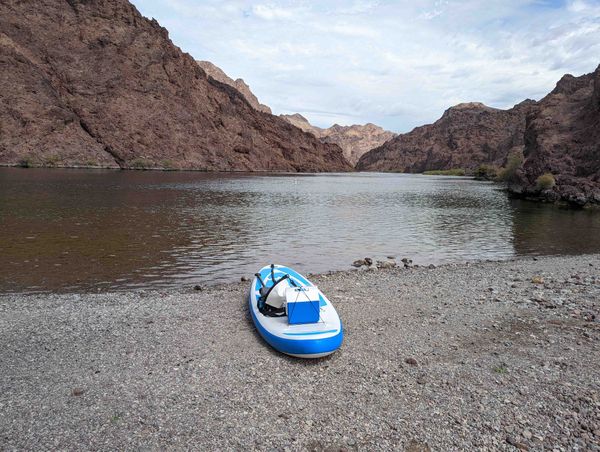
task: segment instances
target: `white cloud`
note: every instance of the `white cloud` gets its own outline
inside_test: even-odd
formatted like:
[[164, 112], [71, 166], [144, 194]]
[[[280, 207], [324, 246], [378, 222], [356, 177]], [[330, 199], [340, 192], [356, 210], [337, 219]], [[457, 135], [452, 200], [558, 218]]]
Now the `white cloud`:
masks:
[[253, 13], [260, 18], [268, 20], [281, 19], [289, 19], [295, 16], [292, 10], [271, 5], [267, 4], [261, 4], [259, 5], [254, 5], [252, 8]]
[[438, 118], [446, 107], [458, 102], [479, 101], [501, 108], [509, 107], [526, 98], [538, 98], [549, 91], [564, 73], [580, 74], [593, 70], [600, 62], [600, 2], [593, 0], [568, 0], [565, 4], [554, 0], [415, 0], [411, 1], [279, 0], [256, 2], [244, 0], [133, 0], [145, 15], [152, 16], [168, 28], [174, 42], [197, 58], [211, 60], [234, 78], [243, 77], [261, 101], [271, 106], [276, 113], [300, 112], [318, 125], [375, 122], [395, 131], [403, 131]]

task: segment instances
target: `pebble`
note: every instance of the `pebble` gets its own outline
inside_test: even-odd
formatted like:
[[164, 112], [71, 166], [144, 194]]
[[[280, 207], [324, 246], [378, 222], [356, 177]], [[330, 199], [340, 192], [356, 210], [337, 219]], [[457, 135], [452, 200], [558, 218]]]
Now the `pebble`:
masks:
[[363, 258], [365, 259], [360, 259], [353, 262], [352, 265], [355, 267], [359, 268], [363, 266], [367, 266], [368, 267], [372, 265], [373, 264], [373, 260], [370, 258], [368, 257]]
[[[241, 282], [189, 290], [70, 294], [7, 294], [0, 296], [0, 328], [4, 340], [0, 352], [4, 388], [0, 397], [1, 450], [75, 450], [83, 444], [92, 449], [184, 449], [196, 446], [206, 450], [408, 450], [516, 450], [596, 450], [600, 437], [597, 351], [600, 335], [596, 322], [600, 308], [600, 286], [587, 263], [600, 261], [600, 256], [519, 259], [513, 262], [457, 264], [408, 271], [340, 272], [313, 279], [334, 303], [344, 323], [345, 338], [341, 349], [330, 357], [306, 361], [281, 355], [265, 344], [254, 328], [244, 300], [249, 285]], [[520, 302], [536, 297], [556, 304], [552, 310], [542, 308], [538, 302]], [[528, 283], [532, 275], [544, 275], [546, 288]], [[509, 288], [512, 277], [525, 275], [520, 287]]]
[[520, 450], [526, 451], [529, 450], [528, 446], [520, 442], [515, 438], [510, 436], [509, 436], [507, 437], [506, 438], [506, 442], [511, 445]]

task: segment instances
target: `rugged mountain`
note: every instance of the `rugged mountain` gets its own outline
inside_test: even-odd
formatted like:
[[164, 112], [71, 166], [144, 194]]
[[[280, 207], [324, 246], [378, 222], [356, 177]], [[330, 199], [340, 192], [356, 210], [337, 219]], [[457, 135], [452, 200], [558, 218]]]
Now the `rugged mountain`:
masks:
[[321, 137], [321, 141], [328, 143], [333, 143], [339, 145], [342, 149], [347, 160], [354, 165], [356, 164], [363, 155], [372, 149], [381, 145], [395, 137], [397, 134], [386, 130], [372, 123], [368, 123], [363, 125], [342, 126], [335, 124], [327, 129], [325, 129], [325, 134]]
[[324, 142], [337, 144], [343, 149], [345, 158], [352, 164], [356, 164], [362, 155], [374, 148], [381, 145], [397, 135], [371, 123], [363, 125], [341, 126], [337, 124], [325, 129], [314, 126], [304, 117], [297, 113], [292, 115], [279, 115], [284, 119], [303, 130], [311, 133], [320, 139]]
[[535, 101], [527, 100], [508, 110], [502, 110], [488, 107], [480, 103], [465, 103], [457, 105], [446, 110], [441, 118], [432, 124], [418, 127], [405, 134], [401, 134], [363, 155], [358, 162], [356, 169], [370, 171], [392, 171], [418, 173], [429, 170], [440, 170], [458, 168], [473, 169], [482, 164], [492, 164], [501, 165], [511, 151], [522, 151], [524, 144], [524, 134], [527, 115], [535, 105]]
[[266, 105], [260, 103], [257, 98], [252, 92], [247, 84], [240, 78], [234, 80], [225, 74], [219, 67], [208, 61], [197, 60], [197, 62], [200, 66], [209, 76], [218, 81], [231, 86], [238, 90], [245, 98], [251, 106], [260, 111], [271, 114], [271, 109]]
[[[525, 161], [514, 182], [509, 186], [513, 193], [523, 196], [552, 201], [564, 201], [577, 205], [584, 205], [588, 203], [600, 204], [600, 65], [595, 72], [578, 77], [566, 75], [558, 82], [554, 90], [541, 100], [536, 108], [528, 118], [525, 133]], [[539, 183], [538, 178], [545, 173], [553, 174], [555, 185], [548, 183], [544, 186]]]
[[278, 115], [282, 118], [290, 123], [306, 132], [312, 133], [315, 136], [319, 138], [321, 137], [325, 129], [320, 128], [311, 124], [304, 116], [298, 113], [288, 115], [284, 114]]
[[41, 0], [34, 2], [7, 0], [0, 3], [0, 164], [25, 164], [62, 166], [167, 167], [212, 170], [338, 171], [351, 169], [338, 146], [323, 143], [280, 118], [255, 110], [237, 90], [208, 76], [191, 57], [172, 44], [167, 31], [154, 20], [145, 19], [127, 0]]

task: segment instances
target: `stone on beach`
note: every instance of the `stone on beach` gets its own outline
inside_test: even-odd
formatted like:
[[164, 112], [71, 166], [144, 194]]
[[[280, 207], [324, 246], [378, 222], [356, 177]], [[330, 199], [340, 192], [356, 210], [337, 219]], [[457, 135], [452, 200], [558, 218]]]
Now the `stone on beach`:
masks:
[[364, 259], [360, 259], [353, 262], [353, 266], [358, 268], [364, 266], [370, 266], [374, 263], [373, 262], [372, 258], [366, 257]]
[[[163, 449], [192, 447], [209, 450], [327, 450], [331, 448], [405, 450], [409, 443], [426, 450], [492, 450], [515, 447], [534, 450], [593, 450], [598, 441], [598, 410], [600, 399], [596, 377], [600, 372], [598, 314], [600, 307], [599, 255], [446, 265], [433, 269], [421, 267], [410, 271], [338, 272], [310, 277], [334, 303], [344, 324], [345, 340], [340, 350], [326, 359], [304, 361], [278, 354], [262, 341], [248, 316], [246, 281], [205, 288], [199, 293], [189, 290], [70, 294], [0, 295], [0, 328], [3, 340], [0, 355], [4, 385], [0, 395], [0, 442], [6, 450], [88, 449]], [[544, 286], [525, 283], [510, 287], [517, 275], [544, 275]], [[552, 310], [529, 300], [535, 297], [552, 302]]]

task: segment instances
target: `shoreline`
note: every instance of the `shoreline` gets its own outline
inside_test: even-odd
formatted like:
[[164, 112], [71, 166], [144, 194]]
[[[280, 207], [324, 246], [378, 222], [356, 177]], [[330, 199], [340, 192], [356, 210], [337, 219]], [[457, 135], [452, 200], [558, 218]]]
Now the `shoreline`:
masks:
[[1, 378], [0, 385], [0, 444], [3, 449], [160, 448], [335, 450], [454, 450], [459, 449], [530, 450], [597, 450], [600, 433], [600, 253], [585, 256], [521, 258], [513, 260], [365, 271], [337, 271], [309, 277], [326, 293], [342, 317], [346, 338], [340, 350], [326, 359], [304, 361], [278, 354], [264, 343], [249, 320], [245, 297], [249, 282], [210, 286], [202, 290], [0, 295]]
[[[396, 263], [392, 268], [384, 265], [391, 260], [385, 258], [385, 252], [378, 257], [384, 260], [370, 259], [374, 262], [371, 267], [363, 266], [358, 268], [350, 263], [349, 268], [327, 270], [314, 273], [308, 272], [302, 273], [312, 281], [321, 278], [328, 278], [334, 276], [350, 276], [364, 272], [376, 276], [375, 272], [385, 271], [432, 270], [441, 270], [459, 267], [466, 267], [482, 265], [537, 261], [545, 259], [578, 258], [587, 258], [594, 259], [599, 253], [592, 253], [573, 255], [558, 254], [554, 255], [520, 255], [504, 259], [479, 259], [454, 262], [445, 262], [433, 263], [421, 262], [413, 263], [412, 257], [407, 259], [411, 262], [407, 267], [400, 259], [390, 259]], [[101, 288], [82, 290], [77, 289], [69, 290], [37, 291], [20, 290], [0, 292], [0, 302], [6, 297], [26, 297], [63, 296], [75, 295], [80, 296], [139, 294], [151, 295], [171, 293], [185, 295], [192, 293], [204, 293], [212, 291], [231, 290], [232, 287], [248, 287], [254, 275], [248, 274], [236, 277], [228, 282], [206, 282], [198, 284], [182, 284], [178, 286], [138, 288], [130, 288], [126, 287], [105, 289]], [[377, 267], [376, 262], [383, 263], [384, 267]]]
[[177, 173], [185, 172], [224, 175], [239, 175], [243, 174], [256, 175], [295, 176], [303, 175], [307, 176], [345, 174], [396, 174], [417, 175], [431, 177], [443, 177], [472, 180], [480, 182], [488, 182], [494, 184], [500, 190], [506, 192], [508, 197], [538, 204], [554, 206], [561, 208], [577, 210], [600, 210], [600, 203], [594, 198], [566, 198], [559, 196], [555, 196], [548, 190], [541, 192], [521, 190], [510, 184], [485, 177], [476, 176], [475, 172], [468, 171], [464, 174], [449, 174], [454, 170], [427, 171], [419, 173], [410, 173], [394, 171], [367, 171], [354, 169], [345, 171], [295, 171], [261, 170], [212, 170], [196, 168], [143, 167], [123, 167], [64, 165], [55, 165], [49, 166], [0, 163], [0, 169], [5, 168], [48, 170], [77, 170], [100, 171], [125, 171]]

